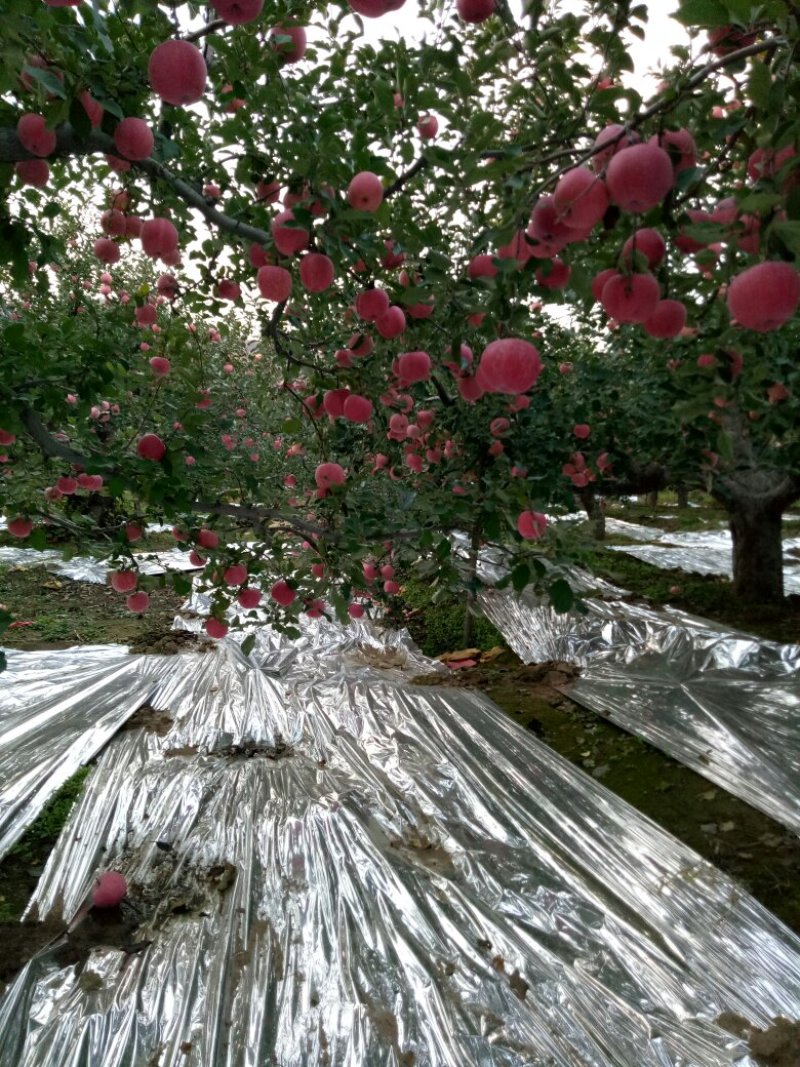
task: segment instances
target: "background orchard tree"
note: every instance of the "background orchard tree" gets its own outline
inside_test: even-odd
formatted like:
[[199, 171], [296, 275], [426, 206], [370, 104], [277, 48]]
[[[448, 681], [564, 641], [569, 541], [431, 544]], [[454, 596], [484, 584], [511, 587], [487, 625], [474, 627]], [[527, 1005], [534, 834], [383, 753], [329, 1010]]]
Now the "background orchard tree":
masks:
[[[6, 264], [0, 428], [8, 451], [3, 504], [23, 535], [59, 503], [40, 481], [60, 463], [95, 478], [141, 522], [149, 516], [172, 520], [209, 559], [217, 616], [242, 586], [222, 577], [238, 565], [235, 526], [253, 526], [272, 560], [279, 583], [271, 599], [290, 616], [327, 598], [344, 615], [360, 592], [392, 596], [397, 583], [379, 568], [412, 563], [453, 582], [464, 572], [447, 562], [452, 529], [469, 530], [472, 554], [488, 538], [509, 546], [515, 586], [545, 576], [529, 549], [542, 543], [541, 510], [569, 490], [591, 489], [587, 468], [612, 484], [646, 462], [701, 471], [732, 515], [739, 592], [751, 598], [780, 596], [780, 514], [800, 493], [793, 438], [776, 440], [796, 411], [788, 375], [800, 295], [800, 181], [796, 6], [783, 0], [683, 0], [678, 12], [688, 31], [652, 101], [629, 85], [629, 42], [647, 34], [647, 5], [607, 0], [564, 6], [532, 0], [519, 18], [503, 3], [481, 7], [421, 2], [416, 12], [430, 30], [423, 38], [365, 40], [362, 18], [379, 19], [397, 5], [374, 0], [329, 4], [76, 2], [21, 0], [5, 18], [0, 88], [1, 252]], [[85, 313], [54, 279], [75, 273], [58, 219], [92, 203], [90, 288], [110, 286]], [[557, 375], [567, 338], [596, 353], [574, 377]], [[748, 374], [726, 384], [724, 351], [739, 351]], [[633, 416], [638, 385], [640, 408], [659, 414], [650, 430]], [[744, 580], [743, 562], [757, 553], [759, 581]], [[223, 532], [218, 546], [199, 540], [211, 526]], [[714, 355], [718, 372], [695, 367], [703, 354]], [[102, 411], [90, 425], [98, 397], [121, 413]]]

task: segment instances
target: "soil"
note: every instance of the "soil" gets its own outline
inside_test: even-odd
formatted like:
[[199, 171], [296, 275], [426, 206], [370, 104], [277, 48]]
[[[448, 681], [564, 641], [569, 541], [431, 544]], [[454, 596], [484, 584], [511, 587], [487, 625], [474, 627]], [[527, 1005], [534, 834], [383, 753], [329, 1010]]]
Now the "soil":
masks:
[[[77, 964], [83, 969], [92, 951], [100, 946], [120, 949], [130, 953], [146, 947], [145, 943], [135, 941], [135, 933], [140, 920], [133, 910], [124, 906], [113, 908], [89, 908], [83, 918], [69, 932], [63, 919], [52, 917], [43, 921], [9, 922], [0, 923], [0, 942], [3, 946], [3, 954], [0, 960], [0, 992], [33, 957], [47, 949], [56, 964], [61, 967]], [[85, 970], [81, 978], [91, 983], [91, 978]]]
[[186, 652], [195, 652], [206, 653], [214, 650], [215, 643], [200, 633], [184, 630], [173, 630], [167, 627], [163, 629], [148, 629], [134, 638], [129, 644], [129, 649], [132, 653], [145, 654], [175, 655]]
[[[15, 615], [15, 621], [31, 624], [13, 627], [3, 634], [2, 642], [6, 647], [29, 650], [71, 647], [78, 644], [115, 643], [126, 645], [142, 641], [143, 635], [166, 634], [186, 597], [169, 586], [150, 588], [150, 605], [146, 615], [138, 616], [126, 610], [124, 597], [107, 586], [57, 577], [42, 567], [9, 568], [0, 566], [0, 605]], [[159, 651], [149, 647], [142, 651]]]
[[414, 679], [415, 684], [480, 688], [514, 720], [728, 874], [796, 932], [800, 933], [800, 838], [781, 825], [642, 740], [631, 735], [569, 699], [569, 684], [579, 671], [572, 664], [553, 662], [524, 666], [510, 650], [488, 663], [442, 675], [427, 675]]
[[167, 734], [173, 725], [173, 721], [168, 712], [156, 709], [148, 704], [144, 704], [132, 715], [126, 721], [120, 728], [120, 732], [136, 730], [141, 728], [148, 732], [163, 736]]
[[798, 1067], [800, 1063], [800, 1021], [792, 1021], [783, 1017], [775, 1017], [771, 1026], [765, 1029], [754, 1026], [741, 1015], [725, 1012], [716, 1019], [717, 1024], [730, 1033], [746, 1041], [755, 1060], [762, 1067]]

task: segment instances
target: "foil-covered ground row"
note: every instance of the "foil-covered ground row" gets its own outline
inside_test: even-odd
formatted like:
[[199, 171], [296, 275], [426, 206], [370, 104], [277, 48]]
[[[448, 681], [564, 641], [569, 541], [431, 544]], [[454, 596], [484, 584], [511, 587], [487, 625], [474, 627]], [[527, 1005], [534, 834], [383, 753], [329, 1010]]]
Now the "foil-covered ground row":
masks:
[[[97, 584], [107, 584], [109, 569], [105, 561], [83, 556], [64, 558], [63, 552], [53, 549], [39, 550], [30, 548], [11, 546], [0, 546], [0, 566], [27, 567], [45, 566], [49, 572], [61, 577]], [[137, 554], [136, 558], [139, 571], [146, 575], [160, 574], [173, 571], [194, 571], [200, 569], [189, 561], [189, 553], [176, 547]]]
[[[714, 1022], [722, 1012], [735, 1012], [764, 1027], [776, 1015], [800, 1015], [800, 941], [727, 877], [521, 729], [479, 693], [409, 684], [426, 664], [401, 635], [380, 636], [366, 630], [319, 627], [295, 648], [269, 633], [248, 659], [231, 640], [206, 653], [151, 659], [150, 717], [109, 741], [42, 877], [31, 907], [40, 916], [80, 917], [97, 871], [120, 869], [130, 882], [131, 945], [117, 949], [98, 943], [79, 961], [65, 962], [57, 944], [30, 962], [0, 999], [1, 1067], [244, 1067], [270, 1065], [329, 1067], [720, 1067], [757, 1067], [745, 1046]], [[11, 667], [23, 689], [27, 661], [34, 686], [37, 653], [10, 653]], [[94, 700], [96, 717], [115, 714], [121, 699], [109, 689], [106, 709]], [[62, 675], [80, 668], [75, 649], [62, 652]], [[135, 681], [147, 675], [146, 657], [128, 658]], [[125, 665], [111, 660], [108, 680]]]
[[780, 645], [725, 629], [713, 623], [670, 608], [655, 610], [616, 599], [587, 597], [585, 613], [556, 614], [548, 604], [528, 591], [519, 596], [504, 590], [487, 590], [480, 595], [480, 606], [524, 663], [563, 659], [581, 665], [581, 676], [570, 689], [571, 698], [608, 718], [794, 830], [800, 833], [800, 645]]
[[[621, 535], [644, 543], [638, 544], [608, 545], [609, 549], [630, 555], [656, 566], [667, 569], [675, 568], [704, 575], [720, 575], [732, 577], [732, 541], [730, 531], [726, 528], [711, 530], [672, 532], [609, 518], [606, 522], [607, 534]], [[800, 538], [785, 538], [784, 543], [784, 587], [787, 594], [800, 593]]]

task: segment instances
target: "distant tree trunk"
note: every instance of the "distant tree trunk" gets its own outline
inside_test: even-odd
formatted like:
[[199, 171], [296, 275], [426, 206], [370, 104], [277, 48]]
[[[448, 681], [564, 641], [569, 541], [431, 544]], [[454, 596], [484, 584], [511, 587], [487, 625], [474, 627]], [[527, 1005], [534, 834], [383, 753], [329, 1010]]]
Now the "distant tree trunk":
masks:
[[583, 490], [579, 495], [583, 507], [591, 524], [592, 535], [595, 540], [601, 541], [605, 540], [606, 533], [605, 518], [605, 511], [601, 502], [595, 494], [594, 489], [590, 486]]
[[[475, 603], [475, 592], [471, 587], [467, 592], [465, 604], [465, 611], [462, 635], [465, 649], [471, 647], [474, 641], [475, 625], [474, 607]], [[474, 585], [477, 575], [477, 570], [481, 533], [481, 526], [477, 522], [473, 527], [471, 538], [469, 559], [468, 563], [470, 580]]]
[[648, 492], [646, 498], [646, 502], [648, 506], [654, 508], [658, 506], [659, 493], [658, 489]]
[[689, 507], [689, 493], [688, 488], [684, 485], [680, 484], [676, 486], [677, 504], [678, 508], [685, 509]]
[[[800, 476], [793, 473], [753, 465], [717, 475], [711, 486], [712, 494], [726, 509], [733, 542], [732, 565], [734, 594], [741, 601], [752, 605], [779, 602], [783, 599], [783, 566], [782, 515], [800, 497]], [[734, 438], [737, 446], [741, 440]]]
[[783, 577], [782, 508], [757, 508], [750, 502], [737, 502], [728, 512], [733, 544], [733, 589], [736, 597], [751, 604], [777, 602], [783, 599]]
[[473, 607], [474, 597], [471, 593], [466, 604], [462, 636], [463, 636], [464, 649], [472, 647], [474, 639], [475, 623]]

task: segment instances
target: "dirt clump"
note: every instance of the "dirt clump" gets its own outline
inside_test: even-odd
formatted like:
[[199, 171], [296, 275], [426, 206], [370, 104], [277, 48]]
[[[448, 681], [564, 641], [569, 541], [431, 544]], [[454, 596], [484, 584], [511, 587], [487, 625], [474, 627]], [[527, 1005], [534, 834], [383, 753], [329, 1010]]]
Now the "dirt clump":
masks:
[[755, 1060], [762, 1067], [800, 1067], [800, 1021], [793, 1021], [783, 1017], [774, 1018], [771, 1026], [763, 1029], [753, 1025], [745, 1018], [735, 1013], [725, 1011], [715, 1020], [717, 1024], [728, 1032], [746, 1041]]
[[156, 629], [147, 631], [137, 636], [129, 645], [129, 652], [136, 654], [149, 654], [172, 655], [189, 652], [208, 653], [215, 648], [214, 643], [198, 633], [186, 630]]
[[211, 751], [208, 755], [220, 756], [233, 759], [238, 758], [248, 759], [258, 757], [273, 760], [294, 756], [294, 750], [292, 746], [283, 740], [280, 734], [276, 734], [274, 745], [253, 741], [244, 741], [238, 744], [231, 745]]
[[403, 836], [389, 840], [390, 847], [398, 852], [413, 863], [422, 865], [433, 873], [452, 878], [456, 876], [456, 871], [451, 854], [439, 844], [422, 833], [415, 827], [411, 826], [404, 831]]
[[120, 732], [133, 730], [141, 728], [148, 732], [163, 736], [167, 734], [173, 725], [173, 721], [168, 712], [154, 708], [148, 704], [144, 704], [127, 719], [120, 729]]

